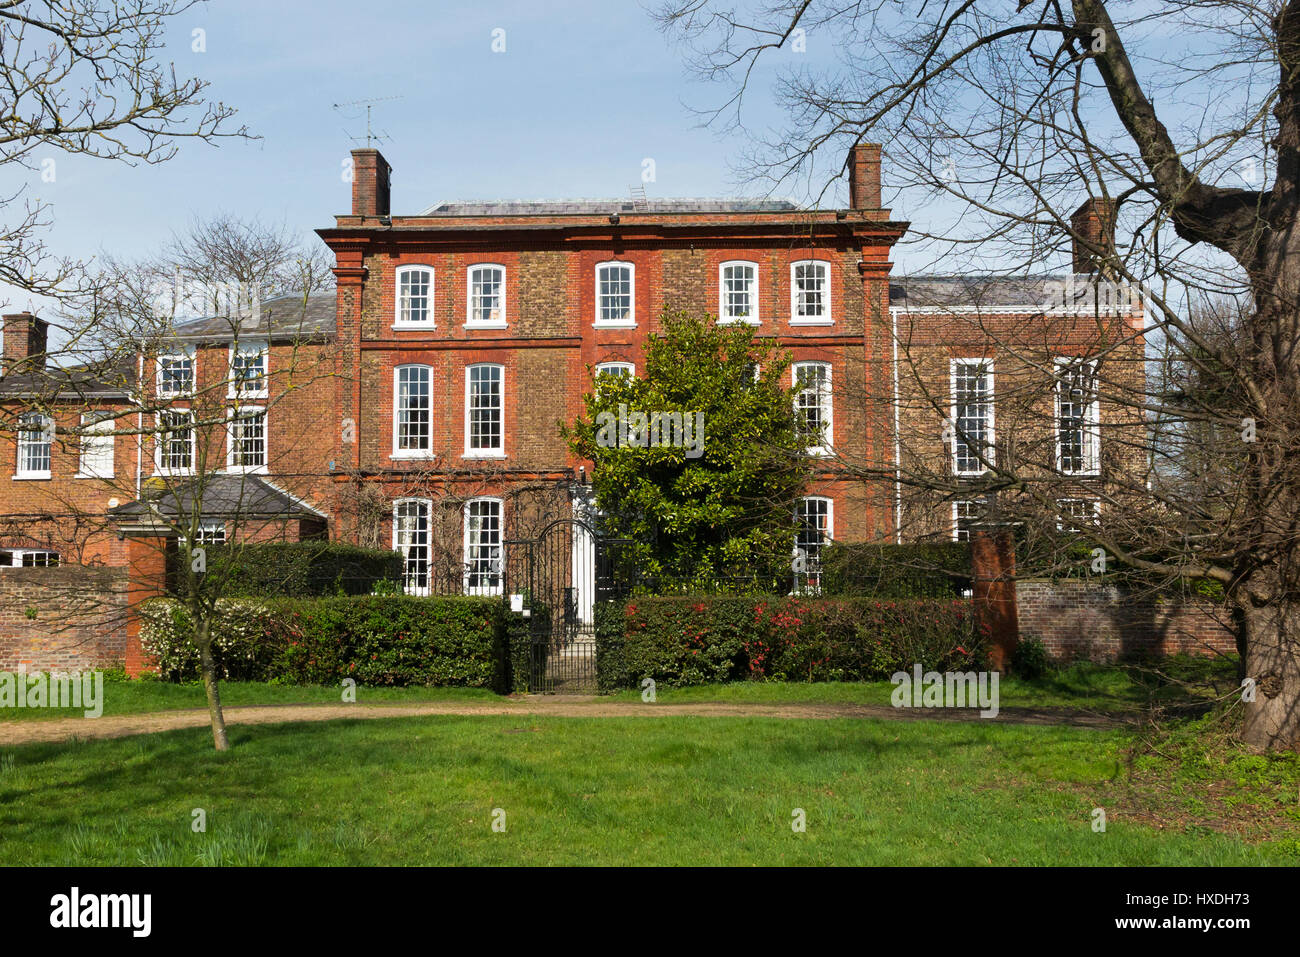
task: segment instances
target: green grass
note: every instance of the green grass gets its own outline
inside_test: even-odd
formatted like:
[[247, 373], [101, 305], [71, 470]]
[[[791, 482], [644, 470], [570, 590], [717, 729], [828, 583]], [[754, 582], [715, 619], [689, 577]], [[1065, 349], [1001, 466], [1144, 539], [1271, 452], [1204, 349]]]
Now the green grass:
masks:
[[[1126, 864], [1300, 864], [1300, 843], [1283, 830], [1254, 844], [1201, 825], [1153, 827], [1133, 822], [1111, 799], [1128, 739], [1120, 732], [973, 723], [723, 718], [566, 719], [523, 715], [418, 718], [231, 727], [232, 751], [216, 755], [204, 728], [103, 741], [27, 745], [0, 752], [0, 864]], [[1107, 831], [1092, 832], [1091, 810], [1108, 807]], [[207, 811], [206, 833], [190, 831], [194, 808]], [[806, 811], [807, 832], [792, 832], [792, 811]], [[506, 831], [490, 827], [497, 807], [505, 811]]]
[[[1145, 665], [1113, 666], [1080, 663], [1055, 671], [1034, 681], [1005, 676], [999, 680], [1000, 707], [1067, 708], [1112, 712], [1132, 712], [1155, 702], [1163, 704], [1192, 704], [1205, 701], [1236, 684], [1234, 660], [1178, 657], [1161, 662], [1158, 675]], [[750, 682], [656, 689], [656, 701], [682, 703], [713, 701], [765, 703], [818, 703], [889, 704], [895, 685], [887, 681], [873, 682]], [[641, 690], [624, 690], [611, 696], [616, 700], [640, 700]]]
[[[152, 679], [132, 680], [106, 674], [104, 685], [104, 715], [124, 715], [207, 707], [204, 691], [199, 683], [176, 684]], [[222, 682], [219, 687], [223, 706], [310, 704], [342, 704], [341, 689], [333, 687], [280, 685], [256, 682]], [[489, 689], [476, 688], [438, 687], [363, 687], [357, 689], [357, 703], [400, 704], [428, 701], [499, 701], [499, 696]], [[25, 708], [6, 708], [0, 711], [0, 724], [6, 721], [82, 717], [85, 709]]]

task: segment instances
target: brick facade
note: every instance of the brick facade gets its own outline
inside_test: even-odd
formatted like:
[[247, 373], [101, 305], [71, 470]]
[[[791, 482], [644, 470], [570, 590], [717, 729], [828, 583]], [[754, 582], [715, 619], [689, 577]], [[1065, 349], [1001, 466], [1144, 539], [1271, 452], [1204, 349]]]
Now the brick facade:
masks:
[[91, 568], [68, 565], [55, 568], [13, 568], [0, 572], [0, 670], [15, 670], [20, 664], [30, 671], [71, 671], [93, 668], [121, 667], [126, 656], [127, 572], [125, 568]]

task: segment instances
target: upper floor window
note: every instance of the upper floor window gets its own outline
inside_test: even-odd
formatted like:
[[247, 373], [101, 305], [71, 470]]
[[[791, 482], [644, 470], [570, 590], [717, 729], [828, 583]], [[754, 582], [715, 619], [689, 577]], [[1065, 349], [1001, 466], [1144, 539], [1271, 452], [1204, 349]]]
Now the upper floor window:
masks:
[[411, 325], [432, 324], [434, 317], [432, 306], [434, 287], [434, 271], [432, 267], [420, 265], [398, 267], [396, 275], [397, 284], [395, 300], [395, 325]]
[[505, 288], [505, 270], [501, 266], [489, 264], [481, 264], [470, 267], [468, 271], [468, 307], [467, 324], [481, 326], [504, 327], [506, 323]]
[[156, 457], [157, 468], [161, 472], [184, 472], [192, 470], [194, 466], [194, 445], [195, 441], [192, 412], [179, 410], [170, 410], [160, 413]]
[[977, 475], [985, 472], [992, 458], [994, 446], [993, 369], [991, 361], [982, 359], [951, 360], [950, 369], [952, 405], [951, 418], [953, 468], [955, 475]]
[[826, 262], [812, 260], [793, 263], [791, 267], [791, 324], [829, 324], [832, 320], [829, 275], [829, 268]]
[[405, 499], [394, 502], [393, 547], [404, 559], [403, 578], [404, 591], [413, 594], [428, 594], [430, 575], [430, 502], [422, 499]]
[[503, 455], [503, 366], [494, 364], [478, 364], [467, 367], [466, 398], [466, 456]]
[[1057, 464], [1060, 471], [1066, 474], [1096, 474], [1099, 469], [1099, 409], [1096, 386], [1095, 365], [1091, 362], [1063, 359], [1056, 362], [1056, 401], [1057, 423], [1056, 434]]
[[621, 361], [612, 361], [599, 363], [595, 367], [596, 378], [603, 375], [609, 375], [621, 377], [634, 377], [635, 373], [635, 367], [633, 363]]
[[398, 366], [395, 372], [394, 418], [394, 456], [423, 456], [431, 453], [431, 369], [427, 365]]
[[267, 465], [266, 411], [262, 409], [246, 409], [230, 410], [229, 428], [228, 467], [233, 470], [247, 470], [264, 469]]
[[158, 360], [158, 372], [157, 391], [160, 396], [171, 396], [188, 395], [193, 392], [195, 380], [195, 359], [192, 350], [178, 353], [159, 355]]
[[82, 413], [81, 418], [82, 433], [80, 437], [79, 462], [78, 477], [88, 477], [111, 478], [114, 474], [114, 435], [115, 421], [112, 417], [105, 418], [102, 413]]
[[23, 478], [49, 478], [51, 473], [51, 454], [54, 432], [54, 422], [52, 418], [39, 412], [29, 412], [20, 416], [19, 421], [16, 476]]
[[266, 343], [251, 342], [232, 345], [230, 355], [230, 372], [229, 397], [263, 398], [267, 396], [267, 378], [268, 348]]
[[793, 383], [797, 390], [795, 398], [796, 429], [798, 435], [807, 439], [810, 455], [829, 455], [832, 447], [833, 437], [833, 414], [831, 384], [831, 365], [826, 362], [796, 362], [793, 367]]
[[720, 265], [719, 296], [719, 319], [724, 322], [743, 321], [758, 324], [759, 318], [757, 273], [758, 266], [751, 262], [728, 262]]
[[502, 501], [494, 498], [480, 498], [468, 502], [465, 507], [465, 531], [464, 544], [465, 588], [466, 594], [500, 594], [502, 578]]
[[599, 264], [596, 268], [596, 312], [595, 321], [597, 325], [634, 325], [634, 265], [629, 263], [610, 262]]

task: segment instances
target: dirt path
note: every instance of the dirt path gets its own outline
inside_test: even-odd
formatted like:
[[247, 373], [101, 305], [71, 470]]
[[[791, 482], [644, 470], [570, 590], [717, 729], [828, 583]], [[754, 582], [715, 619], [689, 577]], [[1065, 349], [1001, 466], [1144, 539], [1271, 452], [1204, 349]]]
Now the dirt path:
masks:
[[[408, 705], [327, 704], [227, 707], [224, 712], [228, 725], [267, 724], [348, 719], [374, 719], [437, 715], [545, 715], [561, 717], [751, 717], [789, 719], [863, 718], [889, 720], [989, 721], [1027, 725], [1052, 725], [1104, 729], [1123, 726], [1124, 717], [1070, 709], [1003, 708], [995, 719], [980, 719], [977, 709], [896, 709], [890, 706], [837, 703], [764, 704], [713, 702], [674, 704], [649, 704], [636, 701], [616, 701], [594, 696], [529, 696], [504, 699], [499, 703], [459, 702], [430, 702]], [[0, 746], [82, 739], [106, 739], [208, 725], [206, 708], [87, 718], [0, 722]]]

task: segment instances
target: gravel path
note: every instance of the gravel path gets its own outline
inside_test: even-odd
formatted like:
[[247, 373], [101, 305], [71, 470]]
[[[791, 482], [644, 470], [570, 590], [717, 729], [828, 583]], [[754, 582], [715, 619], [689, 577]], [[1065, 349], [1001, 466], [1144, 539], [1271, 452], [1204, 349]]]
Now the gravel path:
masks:
[[[407, 705], [330, 704], [226, 707], [224, 713], [228, 725], [268, 724], [347, 719], [373, 719], [441, 715], [545, 715], [561, 717], [748, 717], [790, 719], [862, 718], [884, 720], [991, 721], [1004, 724], [1051, 725], [1105, 729], [1124, 726], [1124, 716], [1071, 709], [1003, 708], [995, 719], [980, 719], [977, 709], [896, 709], [891, 706], [837, 703], [804, 703], [774, 704], [711, 702], [672, 704], [650, 704], [637, 701], [617, 701], [595, 696], [526, 696], [491, 702], [430, 702]], [[101, 717], [0, 722], [0, 746], [59, 741], [115, 738], [209, 725], [206, 708]]]

